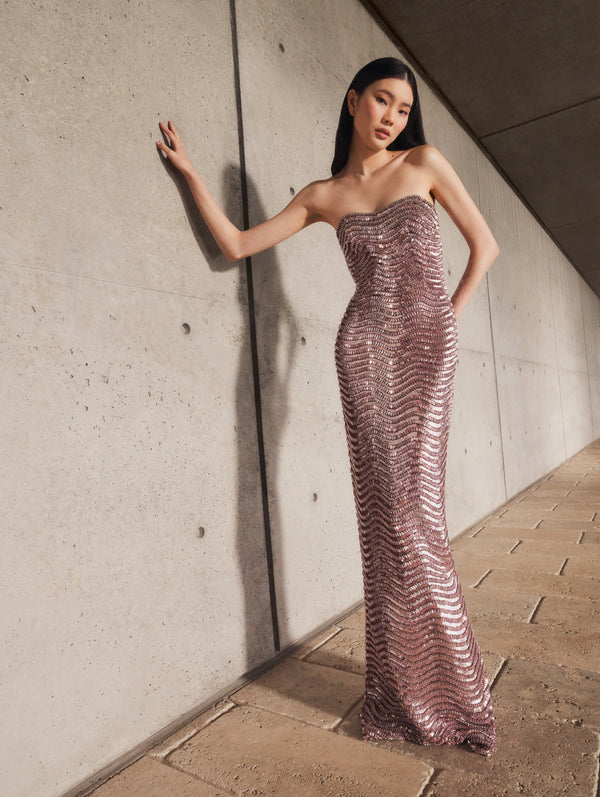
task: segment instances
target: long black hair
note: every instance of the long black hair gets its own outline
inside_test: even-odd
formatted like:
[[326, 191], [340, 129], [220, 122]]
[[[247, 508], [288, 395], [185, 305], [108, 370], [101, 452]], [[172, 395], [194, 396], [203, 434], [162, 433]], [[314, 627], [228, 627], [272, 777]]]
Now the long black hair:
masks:
[[360, 95], [368, 86], [377, 81], [387, 78], [398, 78], [407, 80], [413, 92], [413, 102], [406, 127], [386, 149], [391, 150], [405, 150], [426, 143], [423, 126], [419, 96], [415, 77], [411, 69], [401, 60], [391, 57], [384, 57], [372, 61], [360, 69], [353, 79], [344, 98], [339, 120], [335, 143], [335, 151], [331, 169], [332, 175], [337, 174], [347, 163], [353, 131], [353, 118], [348, 109], [348, 93], [352, 88]]

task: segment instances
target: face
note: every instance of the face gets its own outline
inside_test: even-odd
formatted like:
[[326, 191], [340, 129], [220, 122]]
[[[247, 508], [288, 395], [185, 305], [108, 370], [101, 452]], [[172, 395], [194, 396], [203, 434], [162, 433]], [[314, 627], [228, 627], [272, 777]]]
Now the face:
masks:
[[413, 92], [407, 80], [396, 78], [386, 78], [369, 85], [359, 96], [353, 89], [348, 94], [348, 109], [354, 120], [354, 129], [367, 145], [379, 149], [384, 149], [390, 145], [406, 126], [413, 101]]

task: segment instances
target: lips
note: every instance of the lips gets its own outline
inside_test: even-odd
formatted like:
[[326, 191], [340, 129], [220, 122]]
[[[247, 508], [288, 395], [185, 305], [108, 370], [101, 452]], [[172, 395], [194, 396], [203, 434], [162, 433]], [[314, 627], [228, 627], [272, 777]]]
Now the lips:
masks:
[[377, 128], [376, 133], [386, 136], [384, 137], [388, 137], [390, 136], [390, 132], [388, 130], [384, 129], [378, 129]]

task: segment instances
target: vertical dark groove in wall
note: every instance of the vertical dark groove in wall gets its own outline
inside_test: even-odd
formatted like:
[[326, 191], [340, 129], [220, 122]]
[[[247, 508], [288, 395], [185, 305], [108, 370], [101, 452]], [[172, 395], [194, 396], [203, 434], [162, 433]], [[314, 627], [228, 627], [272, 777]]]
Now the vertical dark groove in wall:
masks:
[[[248, 315], [253, 377], [258, 450], [262, 497], [263, 516], [272, 623], [274, 648], [278, 652], [280, 647], [271, 535], [263, 429], [259, 366], [253, 288], [252, 261], [248, 256], [245, 260], [248, 301]], [[249, 228], [249, 207], [246, 172], [242, 103], [237, 28], [236, 5], [235, 0], [230, 0], [230, 10], [236, 105], [238, 125], [239, 152], [243, 223], [244, 229]]]
[[492, 316], [492, 306], [491, 302], [489, 278], [487, 272], [485, 278], [488, 307], [488, 314], [490, 329], [490, 335], [492, 351], [491, 353], [494, 370], [494, 378], [496, 397], [496, 403], [498, 414], [498, 423], [500, 442], [500, 448], [502, 467], [505, 500], [509, 499], [507, 487], [506, 464], [504, 452], [504, 441], [502, 423], [502, 415], [500, 401], [500, 394], [498, 382], [498, 365], [496, 356]]

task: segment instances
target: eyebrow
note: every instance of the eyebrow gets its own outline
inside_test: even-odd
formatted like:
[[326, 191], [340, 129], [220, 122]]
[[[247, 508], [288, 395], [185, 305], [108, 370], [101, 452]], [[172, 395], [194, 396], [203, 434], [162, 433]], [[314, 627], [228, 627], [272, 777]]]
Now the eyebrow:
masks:
[[[377, 90], [387, 95], [394, 101], [395, 97], [392, 92], [389, 91], [385, 89], [379, 89]], [[404, 102], [400, 102], [400, 105], [402, 105], [410, 109], [412, 107], [411, 104]]]

